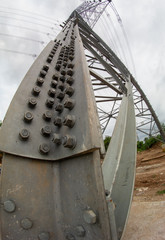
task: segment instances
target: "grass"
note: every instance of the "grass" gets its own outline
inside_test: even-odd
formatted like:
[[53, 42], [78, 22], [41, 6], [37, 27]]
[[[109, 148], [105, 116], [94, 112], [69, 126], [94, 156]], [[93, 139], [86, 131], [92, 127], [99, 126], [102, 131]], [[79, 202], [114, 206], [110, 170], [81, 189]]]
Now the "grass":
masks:
[[159, 195], [161, 195], [165, 194], [165, 189], [161, 191], [157, 191], [158, 196]]

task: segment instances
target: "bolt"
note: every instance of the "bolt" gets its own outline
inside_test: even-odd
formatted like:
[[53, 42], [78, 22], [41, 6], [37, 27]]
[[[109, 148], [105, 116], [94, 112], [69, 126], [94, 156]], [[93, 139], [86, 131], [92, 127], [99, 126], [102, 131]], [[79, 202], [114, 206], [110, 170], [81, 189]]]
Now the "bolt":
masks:
[[50, 235], [49, 232], [43, 232], [39, 234], [38, 237], [39, 240], [49, 240], [50, 239]]
[[19, 134], [19, 135], [21, 138], [21, 139], [26, 141], [29, 137], [30, 135], [29, 131], [26, 129], [22, 129]]
[[60, 145], [61, 143], [61, 136], [60, 135], [55, 133], [53, 136], [53, 140], [52, 140], [55, 144]]
[[83, 226], [77, 226], [76, 229], [76, 235], [79, 237], [84, 237], [86, 232]]
[[71, 77], [69, 77], [68, 79], [67, 77], [66, 83], [69, 83], [67, 84], [72, 85], [74, 81], [75, 80]]
[[51, 132], [51, 127], [49, 126], [44, 126], [41, 130], [42, 134], [45, 136], [50, 136]]
[[62, 142], [64, 147], [74, 149], [76, 145], [76, 138], [68, 135], [66, 135], [66, 136], [62, 138]]
[[38, 77], [36, 82], [38, 86], [42, 86], [43, 82], [44, 84], [44, 79], [40, 77]]
[[71, 115], [73, 116], [69, 115], [67, 115], [64, 119], [63, 123], [64, 125], [70, 127], [71, 129], [74, 125], [75, 123], [75, 116]]
[[62, 62], [62, 60], [58, 60], [57, 63], [58, 64], [60, 65]]
[[64, 84], [61, 82], [60, 81], [58, 87], [62, 92], [64, 89]]
[[55, 110], [59, 112], [60, 114], [63, 110], [63, 105], [59, 103], [59, 104], [56, 105]]
[[54, 97], [56, 92], [54, 89], [49, 89], [48, 94], [50, 97]]
[[52, 79], [57, 80], [58, 80], [59, 76], [58, 78], [58, 75], [54, 74], [52, 77]]
[[47, 60], [48, 63], [51, 63], [52, 59], [52, 57], [48, 57]]
[[63, 64], [64, 69], [65, 67], [66, 69], [67, 64], [65, 61]]
[[46, 111], [43, 115], [43, 117], [46, 121], [50, 121], [52, 117], [52, 113], [50, 111]]
[[54, 54], [50, 53], [49, 56], [51, 58], [55, 57], [54, 56]]
[[75, 64], [70, 63], [69, 65], [68, 63], [68, 68], [69, 68], [73, 69], [74, 65]]
[[46, 76], [47, 72], [45, 70], [41, 70], [40, 72], [40, 76], [44, 78]]
[[11, 200], [8, 200], [4, 202], [4, 210], [9, 213], [11, 213], [15, 211], [16, 207], [15, 202]]
[[95, 224], [96, 222], [96, 214], [91, 210], [87, 210], [85, 211], [83, 216], [86, 223], [91, 224]]
[[24, 115], [24, 121], [28, 123], [32, 121], [33, 119], [33, 114], [30, 112], [26, 112]]
[[60, 71], [61, 65], [57, 64], [55, 68], [57, 71]]
[[73, 75], [73, 71], [74, 70], [70, 69], [67, 71], [67, 75], [72, 76]]
[[40, 153], [44, 154], [48, 154], [50, 150], [50, 148], [48, 144], [43, 143], [43, 145], [42, 143], [39, 147]]
[[53, 54], [53, 56], [56, 52], [55, 48], [54, 50], [53, 48], [50, 54]]
[[63, 82], [65, 82], [65, 78], [66, 80], [65, 76], [60, 76], [60, 80]]
[[75, 58], [71, 55], [70, 54], [69, 58], [71, 61]]
[[37, 102], [35, 98], [30, 98], [28, 102], [28, 105], [32, 108], [34, 108], [37, 104]]
[[46, 100], [46, 103], [47, 107], [52, 108], [54, 104], [54, 99], [52, 98], [50, 98]]
[[52, 80], [51, 83], [51, 87], [56, 88], [57, 84], [57, 81], [56, 80]]
[[75, 237], [71, 234], [67, 234], [66, 237], [67, 240], [75, 240]]
[[28, 218], [25, 218], [21, 220], [21, 227], [26, 230], [31, 229], [33, 225], [32, 221]]
[[64, 96], [65, 98], [65, 93], [61, 91], [58, 91], [57, 96], [58, 99], [63, 100]]
[[44, 65], [42, 69], [46, 71], [46, 73], [49, 69], [49, 66], [48, 65]]
[[67, 98], [64, 103], [64, 107], [70, 109], [68, 110], [72, 110], [75, 104], [75, 100], [68, 98]]
[[70, 86], [68, 86], [65, 91], [65, 93], [71, 97], [74, 93], [74, 88]]
[[65, 76], [66, 75], [66, 71], [65, 70], [61, 70], [61, 75]]
[[38, 96], [40, 92], [41, 91], [39, 87], [34, 87], [32, 91], [32, 94], [36, 96]]
[[54, 122], [54, 125], [60, 127], [61, 127], [62, 123], [62, 118], [58, 117], [57, 116]]

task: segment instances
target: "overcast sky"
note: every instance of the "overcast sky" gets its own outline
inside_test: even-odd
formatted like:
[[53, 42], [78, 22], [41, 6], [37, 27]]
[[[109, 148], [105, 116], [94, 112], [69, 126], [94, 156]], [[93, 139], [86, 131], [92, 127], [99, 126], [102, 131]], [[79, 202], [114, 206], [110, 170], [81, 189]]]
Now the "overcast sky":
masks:
[[[3, 120], [8, 107], [13, 96], [20, 83], [28, 69], [31, 65], [35, 58], [29, 55], [38, 55], [48, 41], [56, 35], [60, 29], [57, 25], [59, 23], [53, 20], [65, 21], [70, 14], [83, 1], [69, 0], [62, 0], [58, 1], [48, 0], [17, 0], [13, 1], [9, 0], [1, 0], [0, 3], [0, 98], [1, 102], [0, 111], [0, 120]], [[165, 32], [164, 28], [165, 18], [165, 1], [163, 0], [155, 1], [157, 0], [113, 0], [117, 10], [119, 13], [126, 32], [133, 57], [136, 70], [136, 78], [138, 82], [146, 94], [160, 119], [161, 122], [165, 122], [165, 106], [164, 102], [165, 84]], [[134, 76], [135, 73], [131, 65], [129, 66]], [[27, 39], [20, 39], [13, 36], [19, 36]], [[13, 8], [23, 10], [23, 11], [14, 10]], [[40, 16], [48, 16], [48, 19]], [[31, 16], [31, 18], [24, 16], [26, 15]], [[28, 15], [25, 11], [29, 11]], [[9, 51], [15, 51], [15, 53]]]

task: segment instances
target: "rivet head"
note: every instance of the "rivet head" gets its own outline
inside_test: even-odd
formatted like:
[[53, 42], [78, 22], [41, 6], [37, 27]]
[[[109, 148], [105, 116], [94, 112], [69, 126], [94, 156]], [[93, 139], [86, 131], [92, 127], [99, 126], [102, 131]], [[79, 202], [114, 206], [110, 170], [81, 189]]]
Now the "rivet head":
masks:
[[62, 143], [64, 147], [74, 149], [76, 145], [76, 138], [72, 136], [66, 135], [66, 136], [62, 138]]
[[40, 153], [44, 154], [48, 154], [50, 150], [50, 148], [48, 144], [44, 143], [39, 146]]
[[45, 69], [46, 73], [49, 69], [49, 66], [48, 65], [44, 65], [43, 68], [44, 71]]
[[76, 230], [76, 236], [80, 237], [84, 237], [86, 232], [83, 226], [77, 226], [75, 230]]
[[70, 109], [68, 110], [72, 110], [74, 108], [75, 104], [75, 100], [73, 99], [67, 98], [69, 99], [66, 99], [64, 103], [64, 107]]
[[50, 98], [46, 100], [46, 103], [47, 107], [52, 108], [54, 104], [54, 99], [52, 98]]
[[30, 123], [33, 119], [33, 114], [30, 112], [26, 112], [24, 115], [24, 121], [28, 123]]
[[24, 139], [24, 141], [28, 139], [30, 135], [29, 131], [26, 129], [22, 129], [19, 134], [19, 136], [20, 136], [23, 141]]
[[38, 86], [42, 86], [43, 82], [44, 84], [44, 79], [40, 77], [38, 77], [36, 82]]
[[41, 90], [40, 89], [39, 87], [34, 87], [32, 91], [32, 94], [36, 96], [38, 96], [39, 95]]
[[9, 213], [11, 213], [15, 211], [16, 207], [15, 203], [13, 202], [15, 201], [9, 200], [8, 200], [4, 202], [4, 210]]
[[56, 88], [57, 85], [57, 81], [56, 80], [52, 80], [51, 82], [51, 86], [52, 88]]
[[33, 225], [32, 221], [28, 218], [25, 218], [21, 220], [21, 227], [26, 230], [31, 229]]
[[59, 112], [60, 114], [63, 110], [63, 105], [59, 103], [58, 103], [55, 108], [55, 110]]
[[61, 143], [61, 138], [60, 134], [55, 134], [57, 133], [53, 134], [53, 140], [52, 140], [55, 144], [60, 145]]
[[72, 128], [74, 126], [75, 122], [75, 116], [71, 115], [68, 115], [64, 118], [63, 123], [64, 125], [69, 127]]
[[46, 121], [50, 121], [52, 117], [52, 113], [50, 111], [46, 111], [43, 115], [43, 117]]
[[49, 88], [48, 94], [50, 97], [54, 97], [56, 92], [56, 90], [52, 88], [50, 90]]
[[56, 117], [55, 122], [54, 120], [54, 125], [60, 127], [62, 126], [62, 118], [60, 117]]
[[76, 240], [74, 236], [71, 234], [67, 234], [66, 237], [67, 240]]
[[49, 232], [43, 232], [39, 234], [38, 237], [39, 240], [49, 240], [50, 239], [50, 235]]
[[49, 126], [44, 126], [41, 130], [42, 134], [45, 136], [50, 136], [51, 132], [51, 127]]
[[96, 222], [96, 214], [91, 210], [87, 210], [85, 211], [83, 216], [86, 223], [91, 224], [95, 224]]
[[44, 78], [46, 76], [47, 72], [45, 70], [41, 70], [40, 72], [40, 76]]
[[34, 98], [30, 98], [28, 102], [29, 107], [34, 108], [37, 104], [37, 100]]

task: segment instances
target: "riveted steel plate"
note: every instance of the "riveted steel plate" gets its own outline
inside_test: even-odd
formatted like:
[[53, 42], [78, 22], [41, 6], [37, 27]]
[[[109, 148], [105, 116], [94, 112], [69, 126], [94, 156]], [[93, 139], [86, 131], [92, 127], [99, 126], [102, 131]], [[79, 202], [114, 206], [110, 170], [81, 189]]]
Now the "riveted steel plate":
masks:
[[[101, 148], [100, 131], [100, 127], [88, 69], [86, 62], [82, 44], [77, 27], [72, 24], [64, 29], [57, 37], [55, 42], [51, 41], [33, 64], [20, 85], [12, 101], [5, 118], [0, 135], [0, 150], [4, 152], [27, 157], [46, 160], [57, 160], [91, 151], [95, 149]], [[74, 124], [66, 125], [66, 118], [71, 118], [75, 119]]]

